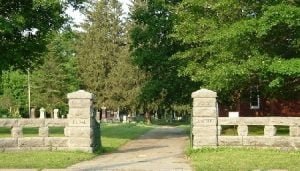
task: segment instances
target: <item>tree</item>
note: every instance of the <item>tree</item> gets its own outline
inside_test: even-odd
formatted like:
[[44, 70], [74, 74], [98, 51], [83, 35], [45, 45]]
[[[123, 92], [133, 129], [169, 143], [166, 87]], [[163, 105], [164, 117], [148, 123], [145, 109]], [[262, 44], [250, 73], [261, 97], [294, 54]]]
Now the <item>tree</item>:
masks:
[[184, 76], [179, 76], [178, 70], [181, 65], [179, 60], [175, 59], [172, 59], [172, 55], [183, 49], [180, 42], [171, 37], [174, 23], [176, 16], [172, 9], [179, 2], [175, 1], [165, 1], [161, 0], [153, 1], [142, 1], [135, 1], [132, 9], [131, 19], [134, 23], [131, 31], [132, 47], [132, 56], [136, 64], [147, 73], [147, 81], [142, 88], [142, 91], [140, 99], [144, 105], [145, 109], [148, 113], [152, 110], [156, 110], [159, 108], [169, 108], [173, 105], [178, 104], [190, 104], [190, 96], [191, 92], [195, 90], [200, 86]]
[[197, 1], [183, 0], [177, 8], [178, 19], [175, 25], [173, 37], [182, 42], [185, 50], [177, 53], [174, 58], [181, 60], [183, 64], [180, 69], [180, 74], [187, 76], [196, 81], [202, 83], [204, 87], [217, 91], [220, 98], [223, 103], [227, 103], [238, 102], [241, 97], [248, 95], [251, 86], [258, 86], [260, 90], [261, 95], [265, 97], [277, 97], [292, 98], [299, 97], [300, 70], [299, 53], [300, 24], [299, 20], [300, 14], [299, 1], [290, 1], [286, 0], [272, 1]]
[[35, 69], [32, 73], [31, 77], [32, 91], [32, 106], [36, 107], [43, 107], [49, 112], [53, 115], [53, 109], [58, 108], [64, 111], [67, 105], [67, 101], [66, 97], [67, 93], [77, 90], [78, 88], [77, 72], [75, 67], [74, 58], [75, 48], [73, 44], [75, 43], [76, 39], [75, 35], [69, 31], [64, 31], [66, 32], [56, 33], [56, 34], [49, 45], [47, 47], [48, 51], [43, 58], [44, 60], [43, 64]]
[[108, 76], [107, 81], [107, 89], [104, 93], [107, 98], [107, 104], [110, 108], [115, 109], [121, 109], [121, 111], [127, 112], [131, 111], [132, 112], [136, 112], [139, 107], [138, 97], [140, 94], [141, 86], [145, 80], [145, 74], [136, 66], [134, 66], [130, 57], [128, 48], [124, 48], [123, 53], [118, 56], [118, 60], [116, 64], [112, 69]]
[[55, 0], [50, 1], [28, 0], [9, 0], [11, 1], [4, 0], [0, 0], [0, 48], [1, 52], [0, 57], [0, 70], [9, 69], [11, 66], [25, 70], [30, 66], [39, 61], [42, 53], [46, 50], [46, 46], [49, 40], [48, 37], [52, 31], [59, 30], [66, 21], [67, 21], [64, 12], [68, 5], [72, 5], [77, 7], [85, 0], [69, 0], [65, 1]]
[[22, 113], [23, 114], [25, 114], [20, 111], [22, 108], [26, 110], [25, 106], [28, 106], [27, 101], [27, 75], [18, 70], [16, 71], [11, 70], [7, 71], [3, 71], [1, 75], [1, 90], [2, 90], [0, 98], [0, 108], [6, 110], [9, 117], [20, 117]]
[[98, 108], [108, 105], [107, 101], [109, 97], [107, 97], [106, 91], [110, 91], [108, 83], [109, 76], [113, 69], [117, 64], [119, 57], [123, 55], [124, 49], [126, 49], [126, 42], [125, 38], [126, 36], [124, 24], [121, 19], [122, 13], [121, 4], [116, 0], [108, 1], [104, 0], [100, 0], [93, 6], [96, 7], [87, 13], [88, 21], [84, 26], [85, 32], [80, 33], [80, 39], [78, 45], [77, 57], [79, 73], [82, 87], [83, 88], [95, 94], [97, 98], [97, 104]]

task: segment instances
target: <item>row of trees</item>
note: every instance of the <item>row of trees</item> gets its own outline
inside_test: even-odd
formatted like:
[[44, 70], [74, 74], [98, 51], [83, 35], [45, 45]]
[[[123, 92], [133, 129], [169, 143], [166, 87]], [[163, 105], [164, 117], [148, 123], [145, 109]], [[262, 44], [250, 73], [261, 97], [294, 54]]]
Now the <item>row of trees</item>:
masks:
[[[13, 9], [14, 5], [26, 11], [31, 11], [37, 9], [49, 10], [49, 17], [54, 19], [48, 21], [44, 20], [22, 27], [26, 17], [22, 17], [23, 13], [7, 12], [0, 7], [0, 35], [2, 40], [1, 49], [10, 49], [15, 48], [14, 52], [3, 50], [0, 61], [2, 65], [1, 86], [1, 108], [17, 114], [20, 109], [26, 110], [26, 88], [27, 77], [25, 69], [30, 67], [32, 87], [32, 105], [38, 107], [44, 106], [49, 111], [57, 107], [64, 109], [66, 105], [66, 93], [80, 88], [85, 89], [97, 95], [97, 108], [104, 106], [116, 110], [131, 112], [140, 110], [146, 113], [147, 118], [155, 111], [177, 110], [181, 111], [188, 110], [191, 103], [190, 93], [202, 87], [208, 88], [218, 92], [220, 102], [226, 104], [233, 104], [249, 94], [251, 85], [259, 87], [261, 95], [268, 98], [298, 98], [300, 90], [300, 62], [299, 58], [300, 26], [300, 2], [291, 0], [265, 1], [234, 1], [222, 0], [218, 1], [184, 0], [134, 0], [128, 18], [124, 17], [120, 3], [116, 0], [100, 0], [85, 3], [87, 20], [82, 27], [84, 32], [74, 32], [67, 28], [62, 11], [66, 5], [53, 1], [49, 2], [31, 1], [33, 5], [25, 7], [22, 3], [11, 4], [5, 3]], [[36, 35], [26, 36], [25, 31], [32, 31], [33, 27], [38, 30]], [[66, 1], [66, 3], [78, 7], [82, 1]], [[45, 29], [38, 23], [44, 21], [49, 29]], [[15, 32], [9, 32], [12, 26], [20, 29]], [[10, 36], [18, 36], [19, 39], [13, 38], [9, 39]], [[8, 21], [6, 16], [13, 18]], [[23, 45], [17, 44], [23, 41]]]

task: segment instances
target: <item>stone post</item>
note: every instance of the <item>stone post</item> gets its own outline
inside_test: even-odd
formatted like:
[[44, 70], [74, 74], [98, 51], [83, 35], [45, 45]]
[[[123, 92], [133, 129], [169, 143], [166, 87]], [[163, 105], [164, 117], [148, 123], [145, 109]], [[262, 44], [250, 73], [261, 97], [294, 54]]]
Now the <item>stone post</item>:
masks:
[[218, 145], [217, 134], [218, 136], [217, 123], [217, 108], [216, 99], [217, 95], [216, 92], [214, 92], [210, 90], [204, 89], [202, 89], [192, 93], [193, 103], [192, 124], [192, 133], [193, 141], [192, 139], [193, 145], [192, 143], [193, 148], [199, 148], [208, 146], [212, 147], [216, 147]]
[[48, 137], [49, 135], [49, 128], [47, 127], [40, 127], [39, 130], [39, 136], [42, 137]]
[[239, 136], [248, 136], [248, 126], [246, 125], [238, 125], [237, 131]]
[[277, 128], [273, 125], [265, 125], [264, 130], [264, 136], [275, 136], [276, 134]]
[[300, 135], [300, 126], [291, 126], [289, 127], [290, 129], [290, 136], [293, 137], [299, 137]]
[[54, 109], [53, 113], [54, 111], [54, 119], [58, 119], [59, 117], [58, 118], [59, 109]]
[[95, 111], [93, 106], [94, 94], [90, 93], [83, 90], [78, 91], [74, 92], [67, 95], [69, 102], [68, 126], [65, 131], [68, 138], [69, 137], [68, 143], [69, 149], [86, 151], [87, 152], [93, 152], [97, 147], [101, 145], [100, 142], [100, 127], [99, 123], [95, 120]]
[[41, 107], [43, 108], [40, 108], [40, 119], [44, 119], [45, 117], [45, 108]]
[[22, 127], [13, 127], [11, 130], [11, 134], [13, 138], [23, 137], [21, 136], [23, 136]]

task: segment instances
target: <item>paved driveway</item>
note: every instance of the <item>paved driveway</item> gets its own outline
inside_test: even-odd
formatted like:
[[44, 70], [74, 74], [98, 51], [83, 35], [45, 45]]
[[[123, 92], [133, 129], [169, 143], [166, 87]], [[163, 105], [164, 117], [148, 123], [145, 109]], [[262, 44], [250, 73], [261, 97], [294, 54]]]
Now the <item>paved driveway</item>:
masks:
[[81, 163], [76, 164], [66, 169], [74, 171], [79, 170], [93, 171], [91, 170], [112, 171], [188, 171], [192, 170], [187, 160], [184, 155], [184, 149], [188, 142], [188, 137], [186, 136], [181, 128], [171, 127], [159, 127], [155, 128], [142, 136], [138, 139], [130, 142], [123, 146], [117, 152], [100, 156], [90, 161], [86, 161]]

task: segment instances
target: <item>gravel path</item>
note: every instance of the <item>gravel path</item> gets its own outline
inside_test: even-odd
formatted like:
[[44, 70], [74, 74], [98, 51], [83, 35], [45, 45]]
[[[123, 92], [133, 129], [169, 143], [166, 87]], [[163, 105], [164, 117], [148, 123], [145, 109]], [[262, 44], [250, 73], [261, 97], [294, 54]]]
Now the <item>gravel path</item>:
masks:
[[67, 170], [76, 171], [94, 171], [98, 170], [105, 171], [191, 171], [192, 169], [184, 155], [184, 149], [188, 142], [188, 137], [186, 136], [181, 128], [171, 127], [165, 127], [161, 127], [155, 128], [139, 138], [135, 140], [131, 141], [119, 149], [117, 152], [100, 156], [92, 160], [76, 164], [67, 168]]

